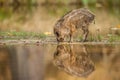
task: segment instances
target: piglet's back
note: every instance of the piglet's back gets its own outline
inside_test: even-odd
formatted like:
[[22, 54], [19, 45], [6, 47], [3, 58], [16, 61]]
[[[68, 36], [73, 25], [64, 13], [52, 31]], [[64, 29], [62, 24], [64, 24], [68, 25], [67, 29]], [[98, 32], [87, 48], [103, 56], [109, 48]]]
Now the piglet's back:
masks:
[[87, 18], [92, 18], [93, 17], [94, 19], [94, 14], [86, 8], [79, 8], [81, 9], [76, 9], [69, 12], [64, 15], [61, 19], [63, 19], [65, 23], [68, 22], [82, 20], [84, 20], [85, 16]]

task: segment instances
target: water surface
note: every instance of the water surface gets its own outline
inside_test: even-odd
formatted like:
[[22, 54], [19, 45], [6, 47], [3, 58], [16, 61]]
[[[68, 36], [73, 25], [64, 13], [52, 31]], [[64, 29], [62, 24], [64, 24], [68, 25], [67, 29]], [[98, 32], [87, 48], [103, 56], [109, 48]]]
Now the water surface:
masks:
[[0, 45], [0, 80], [120, 80], [120, 45], [118, 44], [72, 44], [62, 44], [58, 45], [48, 44], [42, 44], [38, 45]]

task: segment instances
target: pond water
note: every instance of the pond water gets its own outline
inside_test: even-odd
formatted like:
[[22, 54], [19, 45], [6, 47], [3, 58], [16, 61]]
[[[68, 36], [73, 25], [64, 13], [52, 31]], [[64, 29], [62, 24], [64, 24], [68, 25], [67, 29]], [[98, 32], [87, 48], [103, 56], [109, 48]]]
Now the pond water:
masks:
[[120, 80], [120, 45], [118, 44], [62, 44], [58, 45], [54, 44], [40, 44], [38, 45], [0, 45], [0, 80]]

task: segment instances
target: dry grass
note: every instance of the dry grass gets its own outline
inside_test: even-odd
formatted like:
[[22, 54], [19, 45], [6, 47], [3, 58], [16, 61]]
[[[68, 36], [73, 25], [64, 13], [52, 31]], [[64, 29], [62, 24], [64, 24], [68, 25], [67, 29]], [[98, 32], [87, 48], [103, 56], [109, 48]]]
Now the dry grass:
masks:
[[[53, 33], [53, 27], [55, 23], [55, 22], [63, 15], [58, 13], [62, 13], [60, 12], [57, 13], [60, 15], [54, 15], [54, 16], [49, 13], [45, 11], [45, 8], [42, 8], [38, 7], [35, 11], [34, 9], [34, 13], [29, 15], [30, 14], [26, 14], [26, 16], [22, 18], [22, 14], [20, 15], [18, 15], [18, 13], [13, 16], [9, 19], [5, 19], [4, 21], [0, 22], [0, 27], [1, 25], [0, 29], [4, 31], [7, 30], [25, 31], [40, 32], [49, 32]], [[114, 16], [112, 15], [108, 12], [104, 10], [97, 10], [94, 12], [96, 16], [96, 24], [90, 24], [92, 25], [88, 28], [90, 28], [90, 32], [91, 34], [95, 34], [97, 31], [98, 29], [100, 34], [105, 34], [109, 33], [109, 29], [112, 27], [115, 27], [119, 25], [120, 24], [119, 22], [120, 20], [116, 17], [118, 16]]]

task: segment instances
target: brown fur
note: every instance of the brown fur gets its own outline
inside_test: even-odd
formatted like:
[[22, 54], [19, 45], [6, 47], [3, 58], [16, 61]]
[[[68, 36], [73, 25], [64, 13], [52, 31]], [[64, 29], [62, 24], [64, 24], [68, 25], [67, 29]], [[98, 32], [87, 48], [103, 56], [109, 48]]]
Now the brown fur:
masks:
[[61, 69], [70, 74], [73, 75], [80, 77], [83, 76], [87, 76], [92, 72], [93, 72], [95, 68], [93, 67], [95, 67], [93, 62], [87, 52], [85, 47], [84, 46], [80, 47], [80, 48], [79, 50], [75, 50], [78, 46], [76, 48], [76, 44], [75, 46], [71, 45], [65, 45], [61, 44], [63, 45], [58, 45], [55, 53], [54, 54], [54, 64], [60, 69]]
[[82, 29], [84, 33], [83, 37], [83, 41], [86, 41], [87, 35], [88, 37], [89, 30], [88, 29], [89, 23], [91, 23], [94, 19], [95, 15], [94, 17], [94, 14], [87, 9], [86, 8], [83, 8], [79, 9], [73, 10], [68, 13], [62, 17], [62, 18], [58, 20], [54, 27], [54, 33], [56, 36], [57, 41], [60, 42], [64, 41], [64, 39], [66, 36], [70, 36], [70, 40], [68, 41], [72, 42], [74, 40], [72, 38], [75, 31], [79, 28], [81, 28]]

